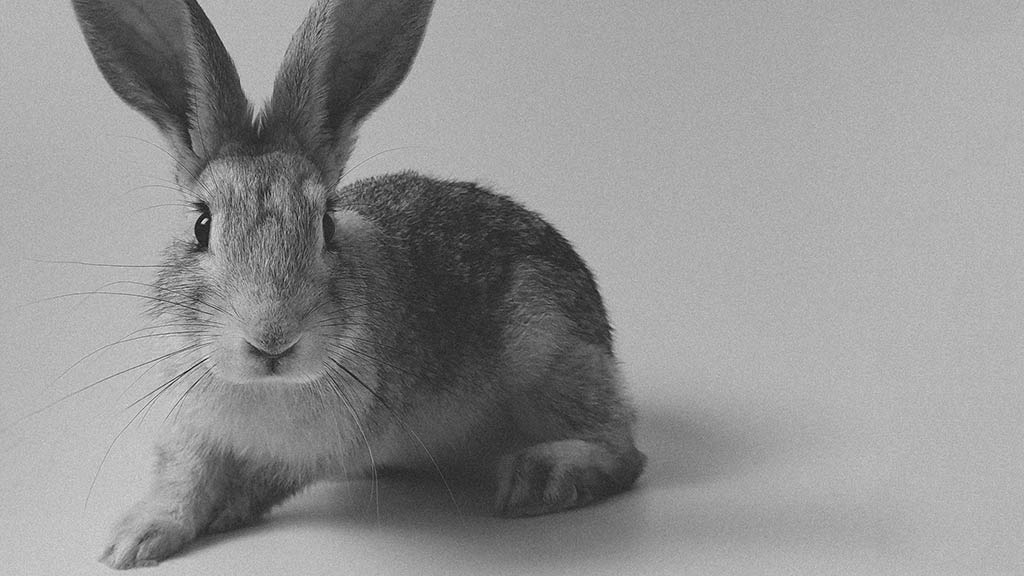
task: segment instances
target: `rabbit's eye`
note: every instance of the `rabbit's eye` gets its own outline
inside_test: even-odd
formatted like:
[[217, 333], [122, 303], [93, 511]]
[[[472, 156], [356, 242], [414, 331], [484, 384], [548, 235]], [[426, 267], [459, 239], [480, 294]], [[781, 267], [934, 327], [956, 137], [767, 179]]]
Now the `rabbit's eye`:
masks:
[[211, 214], [210, 214], [208, 209], [203, 209], [200, 215], [197, 219], [194, 228], [194, 234], [200, 250], [207, 250], [209, 243], [209, 238], [212, 220]]
[[325, 244], [330, 244], [334, 237], [335, 233], [335, 224], [333, 219], [329, 213], [325, 213], [322, 224], [324, 241]]

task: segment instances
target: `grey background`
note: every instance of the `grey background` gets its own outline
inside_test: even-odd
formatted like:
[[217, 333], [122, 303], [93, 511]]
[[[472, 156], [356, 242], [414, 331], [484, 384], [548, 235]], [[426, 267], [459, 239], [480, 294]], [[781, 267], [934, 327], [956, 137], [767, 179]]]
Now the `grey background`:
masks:
[[[366, 485], [315, 489], [277, 512], [264, 526], [208, 542], [148, 573], [381, 573], [1011, 574], [1024, 572], [1022, 472], [1024, 217], [1024, 24], [1018, 3], [529, 2], [442, 1], [438, 5], [419, 59], [405, 85], [363, 128], [350, 179], [406, 168], [487, 183], [543, 213], [569, 237], [597, 274], [617, 331], [619, 352], [641, 415], [640, 440], [651, 461], [637, 491], [596, 508], [515, 523], [459, 515], [441, 501], [399, 490], [383, 491], [381, 516], [368, 509]], [[171, 167], [155, 129], [117, 100], [96, 71], [65, 2], [6, 0], [0, 8], [0, 258], [3, 282], [0, 310], [0, 487], [0, 564], [12, 574], [107, 573], [96, 561], [110, 523], [146, 486], [151, 435], [160, 411], [131, 421], [147, 388], [142, 369], [102, 383], [25, 419], [57, 398], [155, 355], [139, 342], [121, 345], [75, 361], [143, 324], [140, 301], [107, 297], [49, 297], [99, 289], [111, 280], [147, 280], [146, 272], [46, 263], [46, 259], [149, 265], [170, 237], [189, 229], [168, 183]], [[289, 37], [308, 7], [306, 0], [265, 3], [204, 1], [254, 100], [265, 97]]]

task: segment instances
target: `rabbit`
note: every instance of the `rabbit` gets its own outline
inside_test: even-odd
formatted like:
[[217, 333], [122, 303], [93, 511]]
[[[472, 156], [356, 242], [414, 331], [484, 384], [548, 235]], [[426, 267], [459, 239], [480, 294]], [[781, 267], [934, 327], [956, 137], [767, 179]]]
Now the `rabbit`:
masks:
[[178, 399], [157, 440], [155, 474], [150, 491], [117, 524], [100, 560], [117, 569], [154, 564], [177, 553], [199, 536], [249, 525], [279, 503], [314, 482], [366, 476], [387, 469], [477, 475], [493, 488], [496, 515], [510, 517], [539, 515], [583, 506], [631, 488], [647, 460], [633, 442], [634, 411], [625, 397], [606, 312], [591, 272], [566, 240], [548, 223], [511, 199], [471, 183], [439, 180], [409, 172], [375, 177], [338, 187], [359, 126], [401, 83], [419, 49], [432, 8], [429, 0], [319, 0], [291, 40], [268, 102], [256, 113], [243, 93], [234, 64], [196, 0], [73, 0], [74, 11], [98, 68], [117, 95], [155, 124], [175, 157], [175, 180], [194, 211], [194, 225], [169, 246], [153, 285], [151, 312], [159, 322], [180, 328], [180, 347], [166, 356], [176, 374], [161, 385]]

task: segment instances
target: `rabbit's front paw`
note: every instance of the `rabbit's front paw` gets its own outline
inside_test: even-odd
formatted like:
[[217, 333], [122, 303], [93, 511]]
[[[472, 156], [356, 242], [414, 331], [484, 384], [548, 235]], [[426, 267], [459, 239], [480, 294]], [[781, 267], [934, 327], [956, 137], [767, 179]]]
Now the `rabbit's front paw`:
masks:
[[132, 513], [123, 519], [116, 530], [109, 544], [100, 558], [101, 561], [116, 569], [124, 569], [142, 566], [151, 566], [179, 551], [194, 538], [194, 534], [184, 526], [169, 515], [156, 513]]

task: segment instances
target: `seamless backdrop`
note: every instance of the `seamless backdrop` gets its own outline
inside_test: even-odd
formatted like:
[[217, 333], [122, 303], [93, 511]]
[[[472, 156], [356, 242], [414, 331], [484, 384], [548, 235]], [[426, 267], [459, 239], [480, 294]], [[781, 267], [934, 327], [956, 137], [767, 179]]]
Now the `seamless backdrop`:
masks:
[[[205, 541], [148, 573], [385, 574], [1023, 574], [1024, 385], [1024, 12], [1015, 2], [824, 3], [720, 2], [516, 2], [440, 0], [413, 72], [389, 103], [364, 125], [347, 180], [410, 167], [440, 177], [479, 180], [537, 209], [569, 237], [597, 274], [617, 332], [618, 349], [640, 415], [640, 442], [651, 461], [636, 491], [591, 509], [544, 518], [504, 521], [462, 512], [428, 489], [385, 484], [375, 506], [367, 483], [319, 487], [281, 508], [259, 527]], [[164, 414], [136, 403], [153, 385], [145, 368], [119, 373], [156, 355], [143, 340], [103, 348], [143, 325], [141, 300], [83, 293], [127, 289], [149, 277], [145, 268], [103, 268], [80, 263], [153, 264], [170, 237], [188, 230], [157, 131], [116, 99], [92, 64], [67, 2], [6, 0], [0, 8], [0, 483], [0, 564], [8, 574], [100, 574], [108, 570], [96, 562], [110, 523], [145, 489], [152, 432]], [[256, 102], [266, 96], [290, 35], [306, 12], [307, 1], [206, 0], [203, 5], [236, 60], [244, 85]]]

